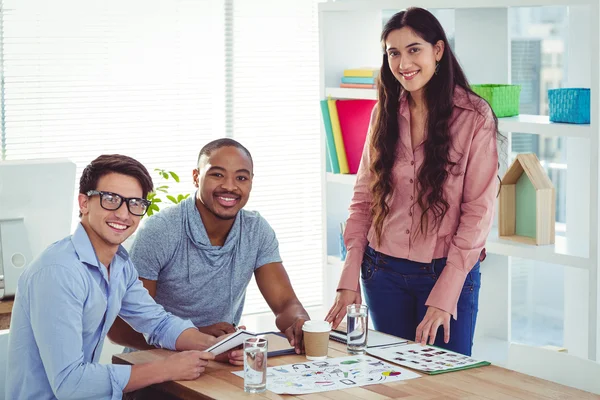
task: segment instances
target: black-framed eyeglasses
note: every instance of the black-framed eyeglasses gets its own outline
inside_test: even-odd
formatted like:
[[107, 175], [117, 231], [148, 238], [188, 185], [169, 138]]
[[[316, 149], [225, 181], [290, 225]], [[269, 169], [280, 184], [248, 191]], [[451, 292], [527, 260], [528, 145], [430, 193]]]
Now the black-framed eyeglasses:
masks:
[[115, 193], [103, 191], [91, 190], [86, 193], [87, 196], [99, 195], [101, 208], [112, 211], [119, 209], [124, 201], [125, 202], [130, 213], [136, 216], [141, 216], [145, 215], [151, 203], [151, 201], [141, 198], [127, 198]]

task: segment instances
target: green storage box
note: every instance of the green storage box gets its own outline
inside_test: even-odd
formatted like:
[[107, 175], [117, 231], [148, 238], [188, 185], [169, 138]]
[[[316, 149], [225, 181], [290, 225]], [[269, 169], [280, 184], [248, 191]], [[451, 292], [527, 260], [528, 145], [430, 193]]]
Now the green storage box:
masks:
[[497, 117], [505, 117], [514, 116], [519, 114], [519, 105], [521, 86], [519, 85], [497, 84], [482, 84], [478, 85], [471, 85], [472, 90], [477, 94], [483, 98], [489, 103]]

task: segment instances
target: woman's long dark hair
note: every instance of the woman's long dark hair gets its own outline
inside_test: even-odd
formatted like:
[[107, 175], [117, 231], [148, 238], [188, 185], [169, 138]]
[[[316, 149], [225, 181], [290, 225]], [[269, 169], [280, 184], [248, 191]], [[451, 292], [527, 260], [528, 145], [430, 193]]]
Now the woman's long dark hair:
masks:
[[[428, 113], [426, 128], [427, 132], [424, 147], [425, 158], [417, 176], [417, 203], [423, 211], [420, 218], [420, 233], [425, 234], [429, 229], [428, 211], [432, 211], [434, 228], [438, 227], [450, 206], [444, 196], [443, 187], [449, 175], [460, 160], [461, 154], [457, 155], [458, 159], [451, 159], [452, 139], [448, 127], [453, 108], [454, 86], [462, 87], [466, 92], [474, 95], [464, 73], [451, 49], [444, 31], [438, 20], [429, 11], [419, 8], [410, 8], [396, 14], [386, 23], [381, 35], [383, 50], [383, 60], [378, 80], [378, 107], [375, 117], [370, 145], [371, 163], [370, 168], [375, 178], [371, 187], [373, 195], [372, 206], [372, 215], [377, 242], [381, 241], [383, 223], [389, 212], [388, 200], [394, 190], [392, 172], [395, 161], [401, 155], [397, 153], [399, 134], [398, 118], [399, 102], [403, 89], [390, 70], [384, 42], [391, 31], [407, 27], [424, 40], [434, 46], [440, 40], [444, 42], [444, 50], [438, 69], [424, 88], [424, 96]], [[494, 117], [497, 133], [497, 118]]]

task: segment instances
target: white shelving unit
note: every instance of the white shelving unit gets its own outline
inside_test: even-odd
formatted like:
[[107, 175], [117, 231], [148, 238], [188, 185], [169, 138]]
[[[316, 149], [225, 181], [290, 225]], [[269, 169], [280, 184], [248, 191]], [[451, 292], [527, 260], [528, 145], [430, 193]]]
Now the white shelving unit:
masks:
[[[510, 39], [508, 35], [508, 7], [569, 6], [568, 82], [570, 87], [591, 87], [591, 125], [552, 123], [547, 116], [525, 115], [499, 119], [499, 130], [510, 137], [511, 132], [527, 133], [550, 137], [562, 137], [567, 139], [567, 235], [558, 237], [552, 246], [531, 246], [499, 238], [496, 229], [488, 237], [486, 248], [489, 256], [482, 269], [485, 285], [481, 292], [476, 353], [486, 356], [486, 343], [495, 343], [490, 359], [504, 359], [510, 342], [510, 317], [511, 313], [510, 272], [511, 257], [515, 257], [565, 266], [565, 339], [565, 345], [571, 354], [597, 359], [598, 325], [598, 291], [599, 127], [599, 112], [598, 91], [600, 87], [600, 31], [598, 27], [600, 16], [598, 0], [422, 0], [417, 5], [426, 8], [455, 9], [455, 51], [470, 81], [476, 83], [510, 83]], [[344, 69], [359, 66], [379, 66], [381, 62], [380, 36], [383, 10], [400, 10], [416, 4], [403, 0], [359, 0], [321, 3], [319, 7], [321, 58], [321, 98], [356, 99], [377, 99], [376, 89], [350, 89], [338, 87]], [[328, 254], [337, 254], [336, 225], [345, 217], [356, 176], [324, 173], [323, 180], [326, 194]], [[339, 275], [341, 264], [330, 255], [328, 262]], [[329, 291], [338, 284], [335, 272], [329, 278], [336, 280], [325, 285]]]

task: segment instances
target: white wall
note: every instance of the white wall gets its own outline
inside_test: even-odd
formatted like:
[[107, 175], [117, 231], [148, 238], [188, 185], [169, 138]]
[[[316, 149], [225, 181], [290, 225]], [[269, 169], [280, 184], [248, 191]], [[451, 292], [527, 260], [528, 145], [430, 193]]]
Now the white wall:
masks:
[[339, 256], [340, 245], [339, 241], [340, 227], [340, 222], [345, 222], [348, 217], [348, 210], [353, 192], [353, 185], [339, 183], [327, 182], [327, 206], [326, 210], [327, 220], [327, 255]]
[[0, 399], [5, 399], [5, 384], [7, 367], [8, 337], [9, 330], [0, 330]]

